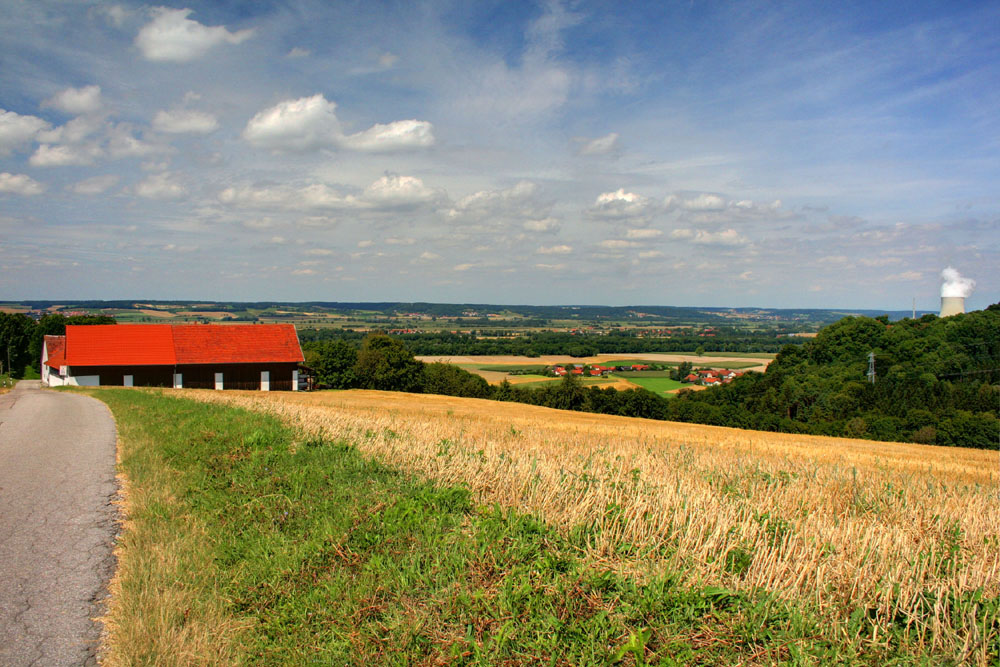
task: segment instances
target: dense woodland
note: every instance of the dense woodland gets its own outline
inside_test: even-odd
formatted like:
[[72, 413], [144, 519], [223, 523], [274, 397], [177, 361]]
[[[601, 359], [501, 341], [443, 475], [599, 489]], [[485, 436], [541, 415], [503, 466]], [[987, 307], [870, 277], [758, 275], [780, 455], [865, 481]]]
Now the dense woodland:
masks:
[[[787, 346], [763, 374], [748, 374], [726, 386], [681, 397], [671, 405], [671, 419], [749, 428], [916, 442], [951, 446], [998, 447], [1000, 431], [1000, 303], [984, 310], [942, 319], [932, 315], [890, 323], [884, 318], [848, 317], [821, 330], [818, 336], [803, 346]], [[868, 379], [868, 353], [875, 353], [874, 383]]]

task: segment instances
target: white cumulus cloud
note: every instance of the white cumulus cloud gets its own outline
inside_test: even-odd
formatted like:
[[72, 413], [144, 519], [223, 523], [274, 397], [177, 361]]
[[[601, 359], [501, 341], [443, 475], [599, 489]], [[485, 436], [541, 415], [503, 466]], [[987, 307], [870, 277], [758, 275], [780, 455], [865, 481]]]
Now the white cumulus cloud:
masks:
[[107, 126], [103, 117], [90, 115], [77, 117], [60, 126], [42, 131], [38, 133], [36, 140], [42, 143], [59, 144], [79, 144]]
[[420, 204], [429, 203], [442, 196], [440, 192], [425, 185], [421, 179], [414, 177], [395, 174], [386, 174], [366, 188], [362, 196], [365, 202], [382, 205], [401, 206], [410, 206]]
[[187, 192], [185, 187], [177, 181], [175, 176], [167, 171], [162, 173], [152, 174], [135, 186], [135, 194], [141, 197], [152, 199], [167, 200], [182, 198]]
[[40, 144], [28, 161], [32, 166], [43, 167], [78, 165], [88, 165], [93, 163], [95, 159], [101, 155], [100, 149], [95, 146], [56, 145]]
[[276, 186], [245, 186], [224, 188], [217, 196], [222, 203], [254, 208], [272, 208], [292, 210], [350, 209], [357, 210], [390, 210], [431, 204], [443, 197], [443, 193], [427, 186], [419, 178], [394, 174], [386, 174], [363, 190], [360, 195], [345, 193], [324, 183], [314, 183], [300, 187]]
[[536, 219], [530, 219], [523, 222], [522, 226], [525, 230], [535, 232], [554, 232], [560, 230], [561, 224], [559, 220], [551, 216], [546, 218]]
[[726, 208], [726, 200], [719, 196], [714, 194], [702, 193], [693, 198], [682, 200], [681, 205], [684, 209], [694, 211], [705, 211], [722, 210]]
[[173, 9], [165, 7], [157, 7], [152, 10], [153, 20], [141, 29], [135, 39], [135, 44], [147, 59], [162, 62], [186, 62], [199, 58], [213, 48], [223, 44], [239, 44], [248, 39], [255, 33], [252, 29], [231, 32], [223, 26], [209, 27], [188, 18], [193, 9]]
[[391, 151], [426, 147], [434, 144], [433, 127], [431, 123], [412, 119], [392, 122], [387, 124], [377, 124], [364, 131], [345, 136], [336, 113], [336, 103], [328, 100], [321, 94], [311, 96], [283, 101], [274, 106], [259, 112], [250, 119], [242, 135], [245, 140], [257, 147], [277, 151], [303, 152], [325, 149], [343, 148], [369, 152]]
[[43, 102], [42, 107], [50, 107], [71, 115], [80, 115], [93, 113], [99, 111], [102, 107], [101, 88], [95, 84], [79, 88], [68, 88], [57, 93]]
[[653, 200], [633, 192], [626, 192], [622, 187], [618, 191], [603, 193], [598, 196], [595, 202], [587, 211], [590, 216], [603, 219], [630, 221], [634, 223], [642, 223], [655, 211], [656, 206]]
[[31, 196], [41, 194], [45, 188], [41, 183], [24, 174], [14, 174], [7, 172], [2, 172], [0, 175], [0, 193], [5, 193], [26, 196]]
[[152, 125], [153, 129], [160, 132], [175, 134], [189, 133], [196, 134], [207, 134], [216, 130], [220, 125], [214, 115], [204, 112], [180, 109], [171, 111], [161, 110], [155, 115]]
[[335, 112], [337, 104], [326, 100], [322, 93], [313, 96], [284, 101], [270, 108], [260, 111], [251, 118], [243, 132], [243, 138], [255, 146], [273, 150], [296, 151], [305, 151], [334, 146], [342, 135], [340, 124]]
[[345, 147], [360, 151], [375, 152], [427, 147], [434, 144], [433, 126], [429, 122], [410, 119], [398, 121], [386, 124], [377, 124], [365, 131], [343, 137], [341, 143]]
[[6, 155], [16, 148], [28, 143], [40, 132], [50, 127], [48, 122], [40, 118], [29, 115], [22, 115], [12, 111], [0, 109], [0, 155]]
[[163, 147], [147, 142], [134, 136], [132, 126], [126, 123], [120, 123], [110, 130], [108, 140], [108, 153], [114, 158], [142, 157], [164, 151]]

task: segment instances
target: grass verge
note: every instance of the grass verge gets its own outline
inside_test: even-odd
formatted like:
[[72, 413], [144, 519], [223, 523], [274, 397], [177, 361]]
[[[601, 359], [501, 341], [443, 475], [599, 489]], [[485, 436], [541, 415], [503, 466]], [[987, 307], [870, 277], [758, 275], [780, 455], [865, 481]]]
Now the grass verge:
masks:
[[156, 664], [518, 665], [835, 664], [936, 664], [933, 656], [919, 655], [889, 639], [878, 645], [862, 641], [865, 619], [859, 617], [856, 635], [833, 638], [820, 615], [769, 595], [682, 584], [677, 572], [663, 571], [642, 580], [612, 571], [581, 556], [586, 531], [558, 531], [533, 517], [503, 507], [475, 507], [466, 488], [437, 486], [361, 455], [352, 443], [305, 435], [262, 413], [168, 396], [156, 391], [102, 389], [87, 391], [109, 404], [119, 425], [120, 467], [126, 483], [126, 522], [119, 546], [119, 565], [108, 622], [110, 644], [106, 662], [111, 665]]

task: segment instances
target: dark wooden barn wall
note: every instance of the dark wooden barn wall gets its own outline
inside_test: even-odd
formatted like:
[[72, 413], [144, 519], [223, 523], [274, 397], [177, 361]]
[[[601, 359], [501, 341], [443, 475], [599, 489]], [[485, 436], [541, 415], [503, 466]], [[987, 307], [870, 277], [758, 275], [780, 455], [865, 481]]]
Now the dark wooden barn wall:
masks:
[[123, 386], [125, 375], [133, 375], [133, 386], [148, 386], [173, 387], [173, 373], [181, 373], [183, 386], [187, 388], [215, 389], [215, 373], [219, 372], [223, 373], [224, 389], [237, 389], [260, 390], [260, 373], [268, 370], [270, 374], [270, 391], [292, 391], [292, 372], [298, 368], [297, 363], [272, 363], [267, 364], [211, 364], [164, 366], [106, 366], [72, 367], [73, 376], [98, 375], [100, 384], [106, 386]]

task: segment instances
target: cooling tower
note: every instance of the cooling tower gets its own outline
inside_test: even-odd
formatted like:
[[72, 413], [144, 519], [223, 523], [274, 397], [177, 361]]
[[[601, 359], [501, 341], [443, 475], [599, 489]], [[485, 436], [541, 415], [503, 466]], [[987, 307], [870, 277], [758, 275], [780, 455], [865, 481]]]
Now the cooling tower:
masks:
[[940, 317], [946, 317], [965, 313], [964, 297], [956, 296], [941, 296], [941, 306]]

